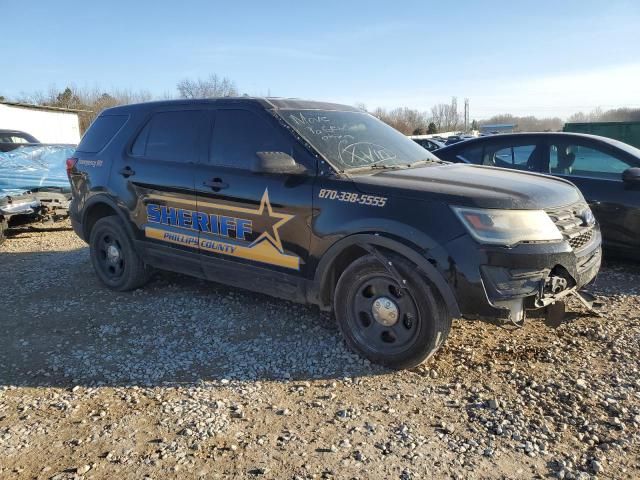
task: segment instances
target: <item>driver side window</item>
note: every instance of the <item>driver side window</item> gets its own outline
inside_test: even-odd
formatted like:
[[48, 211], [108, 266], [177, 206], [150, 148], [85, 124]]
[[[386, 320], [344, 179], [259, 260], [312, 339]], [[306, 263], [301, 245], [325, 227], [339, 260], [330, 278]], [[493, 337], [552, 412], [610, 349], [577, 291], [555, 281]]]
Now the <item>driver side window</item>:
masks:
[[292, 154], [292, 144], [287, 141], [269, 123], [252, 111], [235, 109], [221, 109], [216, 111], [216, 116], [210, 148], [210, 164], [221, 166], [250, 170], [256, 158], [256, 153], [263, 151], [277, 151]]
[[569, 175], [592, 178], [616, 180], [621, 180], [622, 172], [631, 167], [632, 165], [617, 157], [603, 151], [582, 145], [570, 144], [554, 144], [550, 146], [550, 152], [549, 173], [563, 175]]

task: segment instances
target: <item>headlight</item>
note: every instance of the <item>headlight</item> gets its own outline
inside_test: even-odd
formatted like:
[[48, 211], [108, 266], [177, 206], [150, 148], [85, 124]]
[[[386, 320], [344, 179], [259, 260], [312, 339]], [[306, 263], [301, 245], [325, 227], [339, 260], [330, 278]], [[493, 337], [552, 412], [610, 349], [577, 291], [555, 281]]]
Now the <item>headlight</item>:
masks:
[[514, 210], [480, 209], [461, 207], [452, 207], [455, 212], [474, 239], [481, 243], [508, 246], [514, 245], [521, 242], [559, 241], [563, 239], [561, 233], [547, 214], [541, 210]]

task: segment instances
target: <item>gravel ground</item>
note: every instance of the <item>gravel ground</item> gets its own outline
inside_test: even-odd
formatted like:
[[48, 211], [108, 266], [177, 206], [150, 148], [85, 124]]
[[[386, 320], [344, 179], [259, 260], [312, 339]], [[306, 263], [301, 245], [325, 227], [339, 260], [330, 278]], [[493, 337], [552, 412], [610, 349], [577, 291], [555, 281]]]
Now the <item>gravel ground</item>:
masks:
[[573, 313], [558, 329], [545, 326], [539, 318], [529, 319], [524, 328], [513, 331], [477, 322], [455, 321], [448, 343], [427, 365], [411, 371], [393, 372], [369, 364], [347, 350], [334, 324], [315, 309], [174, 274], [161, 273], [145, 288], [132, 293], [114, 293], [100, 286], [92, 271], [86, 246], [64, 224], [21, 230], [0, 248], [0, 478], [464, 478], [640, 478], [640, 265], [615, 263], [604, 268], [592, 290], [603, 304], [601, 319], [572, 304]]

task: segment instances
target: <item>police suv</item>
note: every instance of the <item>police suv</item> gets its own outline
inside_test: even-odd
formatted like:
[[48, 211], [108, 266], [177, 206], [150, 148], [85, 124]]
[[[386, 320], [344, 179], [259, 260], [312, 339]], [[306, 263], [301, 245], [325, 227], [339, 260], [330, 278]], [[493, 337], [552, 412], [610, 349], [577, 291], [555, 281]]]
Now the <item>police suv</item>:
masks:
[[154, 268], [175, 271], [299, 302], [316, 304], [324, 311], [333, 311], [347, 344], [369, 360], [399, 369], [418, 365], [433, 354], [448, 336], [452, 318], [487, 318], [520, 325], [527, 310], [557, 304], [595, 278], [601, 262], [601, 233], [581, 193], [567, 181], [538, 174], [443, 162], [409, 139], [367, 113], [349, 106], [301, 100], [246, 98], [166, 101], [116, 107], [104, 111], [93, 123], [66, 165], [74, 194], [70, 212], [75, 232], [89, 244], [92, 264], [100, 281], [113, 290], [124, 291], [144, 286]]

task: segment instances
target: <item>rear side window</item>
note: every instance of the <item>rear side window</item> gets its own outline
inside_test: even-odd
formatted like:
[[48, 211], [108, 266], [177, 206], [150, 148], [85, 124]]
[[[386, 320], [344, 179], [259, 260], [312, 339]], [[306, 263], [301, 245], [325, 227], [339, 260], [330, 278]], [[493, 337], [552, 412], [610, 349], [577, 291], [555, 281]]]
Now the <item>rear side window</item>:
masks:
[[506, 168], [512, 168], [524, 170], [533, 170], [537, 168], [538, 155], [537, 154], [543, 151], [540, 149], [536, 150], [536, 144], [531, 145], [519, 145], [502, 148], [495, 152], [493, 157], [489, 162], [484, 164]]
[[115, 135], [125, 123], [128, 117], [127, 115], [107, 115], [96, 118], [83, 137], [76, 150], [89, 153], [96, 153], [102, 150]]
[[132, 146], [131, 153], [136, 156], [141, 156], [152, 159], [187, 163], [192, 162], [197, 162], [201, 137], [207, 120], [206, 114], [202, 111], [171, 111], [155, 113], [139, 134]]
[[256, 158], [256, 152], [273, 151], [292, 153], [292, 146], [288, 141], [284, 140], [282, 135], [264, 119], [251, 111], [243, 110], [217, 110], [210, 152], [210, 164], [246, 169], [251, 169]]

